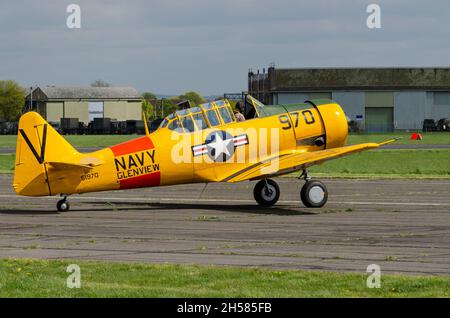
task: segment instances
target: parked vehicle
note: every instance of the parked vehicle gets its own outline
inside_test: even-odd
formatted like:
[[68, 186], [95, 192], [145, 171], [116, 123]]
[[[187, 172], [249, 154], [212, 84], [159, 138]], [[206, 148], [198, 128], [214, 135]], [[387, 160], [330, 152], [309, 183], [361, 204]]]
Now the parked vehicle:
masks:
[[440, 131], [450, 131], [450, 119], [446, 118], [441, 118], [437, 123], [437, 129]]
[[126, 123], [126, 133], [129, 134], [144, 134], [145, 132], [144, 122], [141, 120], [127, 120]]
[[107, 118], [106, 117], [102, 118], [94, 118], [92, 127], [93, 131], [90, 133], [97, 134], [110, 134], [111, 126], [111, 118]]
[[17, 134], [18, 128], [18, 123], [16, 122], [14, 122], [0, 121], [0, 134], [5, 135], [10, 135]]
[[79, 123], [79, 119], [77, 118], [61, 118], [60, 121], [60, 129], [63, 135], [64, 134], [76, 134], [78, 133]]
[[433, 131], [437, 131], [437, 127], [436, 123], [434, 119], [425, 119], [423, 122], [423, 127], [422, 131], [425, 132]]

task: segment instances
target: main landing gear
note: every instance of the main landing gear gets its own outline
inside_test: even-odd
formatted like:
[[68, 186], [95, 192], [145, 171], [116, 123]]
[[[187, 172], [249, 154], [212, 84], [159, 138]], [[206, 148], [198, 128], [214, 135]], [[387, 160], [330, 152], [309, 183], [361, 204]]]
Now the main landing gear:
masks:
[[57, 210], [60, 212], [65, 212], [69, 210], [70, 209], [70, 205], [68, 201], [67, 200], [67, 196], [64, 196], [63, 199], [59, 200], [57, 203]]
[[[304, 179], [305, 183], [301, 189], [300, 194], [301, 201], [306, 207], [313, 208], [318, 208], [322, 207], [326, 204], [328, 197], [328, 192], [326, 186], [321, 182], [317, 180], [311, 180], [311, 179], [306, 169], [302, 173], [298, 179]], [[253, 191], [254, 197], [258, 204], [265, 206], [272, 206], [277, 202], [280, 196], [280, 190], [278, 184], [274, 181], [270, 179], [263, 179], [256, 184]]]

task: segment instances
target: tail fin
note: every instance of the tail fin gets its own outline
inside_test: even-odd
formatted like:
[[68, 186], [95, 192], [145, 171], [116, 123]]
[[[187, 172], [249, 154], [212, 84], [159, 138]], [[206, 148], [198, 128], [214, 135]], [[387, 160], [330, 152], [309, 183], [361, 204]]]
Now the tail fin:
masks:
[[21, 116], [19, 123], [19, 128], [17, 140], [13, 187], [17, 194], [33, 196], [38, 196], [53, 195], [48, 175], [48, 168], [49, 162], [56, 161], [60, 161], [57, 159], [74, 157], [79, 154], [61, 135], [36, 112], [28, 112]]

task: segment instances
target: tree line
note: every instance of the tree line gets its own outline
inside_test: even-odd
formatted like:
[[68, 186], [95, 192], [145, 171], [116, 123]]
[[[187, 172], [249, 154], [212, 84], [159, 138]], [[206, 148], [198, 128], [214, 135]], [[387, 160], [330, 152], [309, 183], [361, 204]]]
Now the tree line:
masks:
[[192, 107], [206, 102], [206, 99], [202, 95], [197, 92], [193, 91], [189, 91], [177, 96], [173, 96], [166, 98], [158, 98], [155, 94], [150, 92], [146, 92], [142, 94], [143, 99], [142, 104], [142, 110], [150, 120], [164, 117], [180, 108], [177, 105], [177, 104], [184, 101], [189, 101]]

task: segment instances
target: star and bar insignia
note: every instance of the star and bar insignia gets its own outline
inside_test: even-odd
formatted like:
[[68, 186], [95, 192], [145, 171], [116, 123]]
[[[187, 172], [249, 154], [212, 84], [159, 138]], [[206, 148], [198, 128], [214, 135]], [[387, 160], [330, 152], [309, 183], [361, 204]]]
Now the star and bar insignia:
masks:
[[224, 131], [215, 131], [208, 135], [204, 144], [193, 146], [192, 149], [193, 155], [194, 157], [199, 156], [206, 154], [210, 157], [210, 159], [216, 162], [225, 162], [230, 159], [233, 155], [236, 147], [248, 144], [248, 138], [246, 134], [239, 135], [234, 137], [228, 133]]

